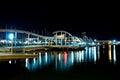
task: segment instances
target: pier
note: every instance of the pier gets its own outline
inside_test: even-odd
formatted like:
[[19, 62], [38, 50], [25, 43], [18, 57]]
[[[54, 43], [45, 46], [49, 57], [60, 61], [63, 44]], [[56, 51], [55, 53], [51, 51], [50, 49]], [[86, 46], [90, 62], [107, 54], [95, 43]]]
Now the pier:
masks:
[[[46, 50], [80, 50], [85, 49], [86, 46], [90, 46], [90, 47], [98, 45], [107, 45], [105, 44], [114, 45], [119, 45], [120, 43], [120, 41], [110, 40], [92, 40], [92, 39], [87, 37], [85, 32], [82, 33], [82, 37], [78, 37], [73, 35], [66, 31], [61, 30], [55, 31], [53, 32], [53, 36], [45, 36], [31, 32], [26, 31], [22, 30], [6, 29], [0, 29], [0, 34], [5, 34], [6, 36], [6, 38], [4, 39], [0, 39], [0, 52], [24, 52], [29, 51]], [[21, 36], [23, 37], [20, 37]]]
[[[13, 52], [20, 51], [24, 52], [29, 51], [44, 50], [78, 50], [85, 49], [86, 43], [90, 44], [87, 46], [92, 46], [96, 44], [92, 41], [94, 40], [88, 39], [85, 35], [85, 40], [79, 37], [75, 36], [74, 36], [68, 32], [66, 31], [61, 30], [53, 32], [53, 36], [45, 36], [30, 32], [21, 30], [4, 29], [0, 29], [0, 33], [3, 34], [1, 33], [6, 33], [8, 37], [9, 38], [4, 39], [0, 39], [0, 51], [3, 52]], [[18, 36], [20, 35], [23, 37]], [[85, 41], [88, 40], [88, 42]]]

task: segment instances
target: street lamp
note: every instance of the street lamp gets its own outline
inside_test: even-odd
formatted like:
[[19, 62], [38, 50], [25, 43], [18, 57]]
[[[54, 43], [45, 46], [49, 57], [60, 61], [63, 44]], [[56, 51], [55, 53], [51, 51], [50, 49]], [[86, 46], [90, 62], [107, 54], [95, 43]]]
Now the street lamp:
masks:
[[14, 34], [12, 33], [9, 34], [9, 38], [11, 41], [11, 54], [13, 52], [13, 48], [12, 50], [13, 44]]

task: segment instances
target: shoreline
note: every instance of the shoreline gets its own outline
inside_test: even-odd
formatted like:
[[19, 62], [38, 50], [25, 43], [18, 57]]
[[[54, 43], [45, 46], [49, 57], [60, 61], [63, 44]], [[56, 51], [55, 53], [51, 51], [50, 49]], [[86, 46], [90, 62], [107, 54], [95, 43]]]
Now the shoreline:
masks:
[[20, 59], [29, 58], [33, 58], [38, 56], [38, 54], [28, 54], [24, 53], [26, 54], [20, 53], [17, 54], [13, 53], [0, 53], [0, 60], [3, 59]]

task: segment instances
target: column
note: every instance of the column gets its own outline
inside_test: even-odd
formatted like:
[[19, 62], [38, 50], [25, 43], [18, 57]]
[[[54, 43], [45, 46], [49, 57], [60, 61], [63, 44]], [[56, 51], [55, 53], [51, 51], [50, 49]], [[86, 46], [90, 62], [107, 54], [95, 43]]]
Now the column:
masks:
[[52, 45], [52, 41], [53, 41], [51, 37], [50, 42], [51, 47]]
[[56, 34], [56, 46], [57, 44], [57, 32]]
[[37, 36], [37, 42], [39, 42], [39, 36]]
[[29, 40], [30, 34], [28, 34], [28, 46], [29, 44]]
[[45, 40], [44, 44], [46, 45], [47, 39], [46, 37]]
[[15, 32], [15, 40], [14, 38], [15, 45], [16, 47], [17, 37], [17, 32]]
[[[61, 38], [61, 47], [62, 45], [62, 37]], [[62, 31], [61, 34], [62, 35]]]
[[67, 40], [66, 36], [66, 32], [65, 35], [65, 46], [66, 44], [66, 40]]

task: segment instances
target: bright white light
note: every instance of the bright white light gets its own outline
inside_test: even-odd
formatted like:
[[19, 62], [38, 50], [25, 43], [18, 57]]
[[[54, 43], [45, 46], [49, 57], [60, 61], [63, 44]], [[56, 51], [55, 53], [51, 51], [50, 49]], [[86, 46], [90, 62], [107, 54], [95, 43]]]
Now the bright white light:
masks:
[[58, 58], [60, 62], [61, 59], [61, 54], [59, 52]]
[[12, 63], [10, 59], [9, 62], [10, 65]]
[[71, 57], [72, 63], [73, 65], [74, 60], [74, 56], [72, 51], [71, 53]]
[[35, 65], [36, 61], [36, 60], [37, 59], [33, 58], [33, 62]]
[[39, 53], [39, 64], [41, 65], [42, 60], [41, 57], [41, 53]]
[[97, 41], [95, 38], [94, 41]]
[[114, 44], [113, 49], [113, 59], [115, 65], [116, 63], [116, 46]]
[[47, 52], [45, 52], [45, 60], [47, 63]]
[[13, 40], [14, 36], [14, 34], [13, 33], [9, 34], [10, 41], [11, 40]]
[[96, 62], [97, 58], [96, 51], [96, 47], [93, 48], [94, 52], [94, 62]]
[[28, 58], [26, 58], [25, 63], [26, 63], [25, 66], [28, 67]]
[[116, 42], [116, 40], [113, 40], [113, 42]]

